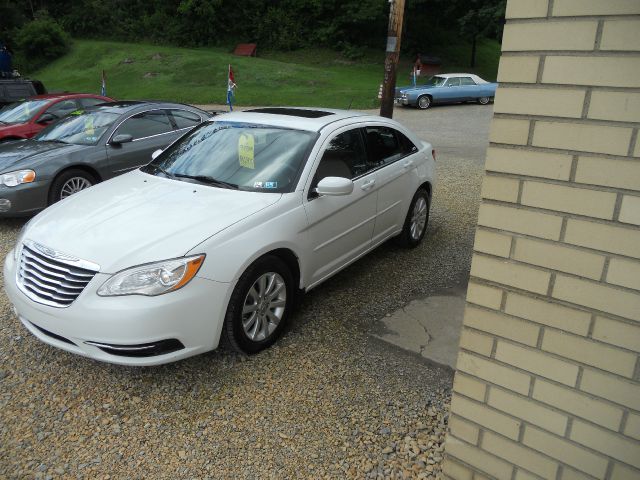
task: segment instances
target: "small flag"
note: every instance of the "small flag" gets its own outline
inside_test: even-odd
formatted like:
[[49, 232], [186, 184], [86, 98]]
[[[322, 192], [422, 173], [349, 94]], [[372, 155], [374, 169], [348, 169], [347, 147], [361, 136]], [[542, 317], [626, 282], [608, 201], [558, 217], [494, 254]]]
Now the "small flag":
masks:
[[235, 98], [235, 90], [237, 86], [234, 81], [234, 74], [231, 66], [229, 63], [228, 74], [228, 78], [227, 99], [227, 103], [229, 106], [230, 111], [233, 111], [233, 102]]
[[106, 77], [105, 72], [106, 71], [102, 70], [101, 87], [101, 94], [102, 96], [106, 96]]

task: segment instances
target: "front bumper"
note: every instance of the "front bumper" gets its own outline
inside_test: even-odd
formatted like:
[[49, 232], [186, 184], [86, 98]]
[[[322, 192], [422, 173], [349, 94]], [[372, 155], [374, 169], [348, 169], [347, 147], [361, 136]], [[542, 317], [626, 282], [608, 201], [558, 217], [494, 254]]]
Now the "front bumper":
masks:
[[[171, 362], [211, 350], [217, 347], [227, 304], [234, 285], [196, 277], [182, 289], [164, 295], [149, 297], [136, 295], [116, 297], [101, 297], [95, 292], [110, 275], [97, 274], [72, 304], [65, 308], [52, 307], [37, 303], [26, 296], [16, 285], [16, 265], [12, 250], [5, 259], [4, 272], [5, 290], [20, 321], [34, 335], [44, 342], [67, 351], [102, 361], [123, 365], [142, 366], [158, 365]], [[147, 352], [142, 352], [140, 347], [147, 348]], [[123, 350], [114, 352], [120, 346]]]
[[36, 181], [36, 182], [23, 184], [13, 187], [0, 186], [0, 217], [16, 217], [34, 214], [48, 206], [49, 181]]

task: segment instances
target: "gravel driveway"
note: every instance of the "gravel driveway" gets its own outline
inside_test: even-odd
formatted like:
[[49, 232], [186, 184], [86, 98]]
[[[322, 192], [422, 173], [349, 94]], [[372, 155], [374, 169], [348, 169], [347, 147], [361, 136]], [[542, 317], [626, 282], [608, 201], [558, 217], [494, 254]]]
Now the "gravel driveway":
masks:
[[[425, 243], [411, 252], [386, 244], [307, 295], [285, 336], [274, 348], [248, 359], [224, 352], [214, 352], [166, 366], [151, 368], [131, 368], [102, 364], [54, 349], [33, 338], [15, 319], [3, 292], [0, 297], [0, 478], [191, 478], [431, 478], [439, 469], [452, 371], [375, 340], [369, 333], [378, 319], [415, 298], [448, 288], [463, 288], [468, 274], [491, 107], [470, 105], [435, 107], [427, 111], [396, 109], [396, 118], [436, 146], [439, 183], [434, 195], [431, 221]], [[0, 254], [4, 259], [24, 221], [0, 219]]]

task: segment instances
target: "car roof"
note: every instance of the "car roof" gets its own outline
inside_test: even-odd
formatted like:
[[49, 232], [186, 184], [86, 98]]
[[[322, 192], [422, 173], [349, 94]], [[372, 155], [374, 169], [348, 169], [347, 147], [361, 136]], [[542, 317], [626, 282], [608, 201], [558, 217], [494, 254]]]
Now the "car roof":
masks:
[[182, 108], [186, 107], [195, 110], [200, 110], [198, 108], [183, 104], [169, 102], [153, 101], [121, 100], [123, 101], [119, 101], [107, 102], [86, 108], [87, 111], [91, 110], [92, 111], [98, 110], [107, 111], [113, 113], [121, 114], [137, 110], [144, 110], [150, 107], [159, 108]]
[[444, 74], [437, 74], [433, 76], [444, 78], [450, 78], [469, 77], [473, 79], [477, 83], [489, 83], [477, 75], [476, 74], [466, 73], [448, 73]]
[[51, 93], [32, 96], [27, 99], [30, 100], [56, 99], [67, 98], [84, 98], [89, 97], [102, 98], [106, 98], [101, 95], [96, 94], [78, 93], [73, 93], [65, 92], [63, 93]]
[[351, 118], [370, 116], [365, 113], [351, 110], [345, 110], [309, 107], [265, 107], [227, 113], [213, 117], [210, 121], [232, 121], [242, 123], [258, 124], [312, 131], [319, 131], [326, 126], [332, 123]]

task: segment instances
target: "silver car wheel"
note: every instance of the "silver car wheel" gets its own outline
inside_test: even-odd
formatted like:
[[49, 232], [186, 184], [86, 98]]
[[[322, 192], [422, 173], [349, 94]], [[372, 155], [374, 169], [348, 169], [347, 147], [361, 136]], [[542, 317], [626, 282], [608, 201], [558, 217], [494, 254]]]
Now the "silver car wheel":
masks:
[[490, 97], [481, 97], [478, 99], [478, 103], [480, 103], [482, 105], [487, 105], [490, 101]]
[[284, 279], [279, 273], [269, 272], [260, 276], [254, 283], [245, 297], [242, 313], [242, 326], [245, 334], [253, 341], [261, 341], [266, 339], [275, 331], [285, 312], [286, 300], [286, 287]]
[[411, 238], [415, 241], [419, 240], [423, 232], [426, 225], [427, 217], [427, 203], [424, 197], [418, 197], [415, 203], [412, 215], [410, 227], [410, 232]]
[[91, 182], [85, 178], [81, 177], [72, 177], [65, 182], [62, 187], [60, 191], [60, 198], [61, 200], [78, 192], [92, 186]]
[[418, 107], [422, 109], [428, 109], [431, 103], [431, 99], [428, 96], [424, 95], [425, 96], [421, 96], [418, 100]]

